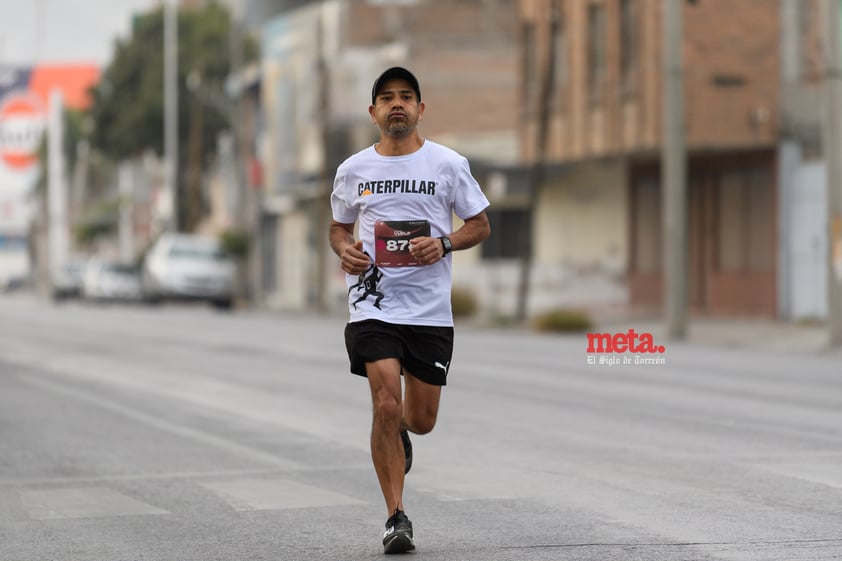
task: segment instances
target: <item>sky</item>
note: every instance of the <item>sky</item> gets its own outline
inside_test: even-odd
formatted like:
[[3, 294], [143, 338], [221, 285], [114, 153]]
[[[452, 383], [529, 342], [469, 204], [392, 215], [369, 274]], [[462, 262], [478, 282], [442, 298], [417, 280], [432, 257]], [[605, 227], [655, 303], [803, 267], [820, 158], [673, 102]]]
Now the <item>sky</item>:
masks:
[[158, 0], [0, 0], [0, 66], [28, 66], [38, 63], [95, 63], [103, 68], [110, 62], [114, 49], [115, 38], [128, 36], [133, 14], [145, 12], [159, 4]]

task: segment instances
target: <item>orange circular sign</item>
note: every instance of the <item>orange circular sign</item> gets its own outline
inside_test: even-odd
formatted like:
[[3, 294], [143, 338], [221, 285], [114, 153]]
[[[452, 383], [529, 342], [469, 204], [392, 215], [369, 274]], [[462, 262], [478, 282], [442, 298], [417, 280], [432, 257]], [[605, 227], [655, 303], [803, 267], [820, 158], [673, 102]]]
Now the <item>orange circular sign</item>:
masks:
[[37, 163], [39, 146], [45, 125], [45, 117], [42, 105], [37, 97], [27, 92], [13, 92], [5, 97], [0, 104], [0, 159], [10, 168], [17, 171], [24, 171]]

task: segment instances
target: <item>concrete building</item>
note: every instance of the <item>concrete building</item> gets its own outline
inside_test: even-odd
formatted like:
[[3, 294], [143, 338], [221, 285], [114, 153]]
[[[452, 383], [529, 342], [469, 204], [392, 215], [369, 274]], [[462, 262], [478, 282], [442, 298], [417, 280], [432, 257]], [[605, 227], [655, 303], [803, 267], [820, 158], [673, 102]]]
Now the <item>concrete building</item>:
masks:
[[781, 46], [781, 108], [778, 175], [778, 188], [780, 237], [779, 246], [779, 284], [778, 299], [780, 316], [789, 319], [820, 319], [828, 316], [828, 265], [827, 176], [823, 153], [822, 123], [826, 102], [823, 92], [824, 78], [822, 4], [821, 0], [804, 0], [797, 2], [780, 0]]
[[[516, 164], [519, 154], [516, 125], [518, 117], [518, 58], [515, 4], [504, 0], [416, 1], [332, 1], [288, 4], [262, 27], [261, 109], [262, 121], [258, 152], [263, 165], [263, 192], [259, 247], [261, 266], [259, 297], [263, 303], [276, 308], [345, 307], [345, 278], [328, 246], [329, 198], [336, 166], [348, 156], [375, 142], [379, 136], [367, 113], [372, 82], [387, 66], [407, 65], [419, 78], [427, 110], [420, 127], [423, 135], [462, 152], [476, 168], [479, 179]], [[480, 248], [458, 255], [467, 271], [481, 259]]]
[[[540, 119], [549, 119], [548, 160], [562, 166], [563, 172], [546, 180], [535, 226], [537, 286], [543, 297], [534, 304], [538, 307], [572, 305], [597, 310], [657, 312], [663, 300], [660, 159], [662, 131], [662, 43], [661, 0], [519, 0], [518, 6], [523, 46], [523, 104], [520, 130], [524, 161], [532, 161], [536, 155], [535, 134]], [[779, 184], [781, 123], [781, 29], [785, 0], [779, 3], [762, 0], [705, 0], [683, 2], [690, 287], [690, 310], [695, 315], [775, 317], [782, 314], [785, 297], [781, 295], [781, 193]], [[551, 48], [556, 51], [555, 74], [549, 115], [540, 114], [538, 83]], [[549, 31], [554, 10], [558, 25], [554, 35]]]

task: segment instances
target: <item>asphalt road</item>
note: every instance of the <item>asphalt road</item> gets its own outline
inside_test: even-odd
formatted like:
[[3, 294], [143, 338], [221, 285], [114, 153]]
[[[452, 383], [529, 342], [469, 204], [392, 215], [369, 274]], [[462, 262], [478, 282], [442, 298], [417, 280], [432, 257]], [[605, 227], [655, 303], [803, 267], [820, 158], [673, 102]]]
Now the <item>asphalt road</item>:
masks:
[[[48, 305], [24, 296], [0, 298], [0, 561], [381, 560], [380, 536], [386, 513], [369, 458], [370, 399], [364, 380], [348, 374], [342, 339], [344, 318], [259, 312], [227, 314], [196, 306], [149, 308], [125, 306]], [[529, 560], [660, 561], [842, 559], [842, 353], [808, 354], [667, 343], [663, 365], [588, 365], [585, 336], [542, 336], [516, 331], [491, 331], [457, 326], [456, 350], [436, 431], [415, 439], [415, 460], [404, 499], [415, 528], [418, 551], [405, 557], [434, 561]]]

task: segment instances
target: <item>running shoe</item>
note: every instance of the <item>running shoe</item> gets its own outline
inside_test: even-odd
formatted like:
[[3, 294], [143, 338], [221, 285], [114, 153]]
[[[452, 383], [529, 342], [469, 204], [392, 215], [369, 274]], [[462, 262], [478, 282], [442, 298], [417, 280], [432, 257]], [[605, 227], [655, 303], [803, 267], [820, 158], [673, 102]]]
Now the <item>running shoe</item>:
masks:
[[400, 430], [400, 436], [404, 447], [405, 455], [405, 474], [409, 472], [411, 468], [413, 459], [413, 454], [412, 445], [407, 430]]
[[388, 554], [408, 552], [415, 549], [415, 545], [413, 539], [412, 523], [403, 511], [396, 509], [385, 525], [386, 529], [383, 536], [384, 553]]

